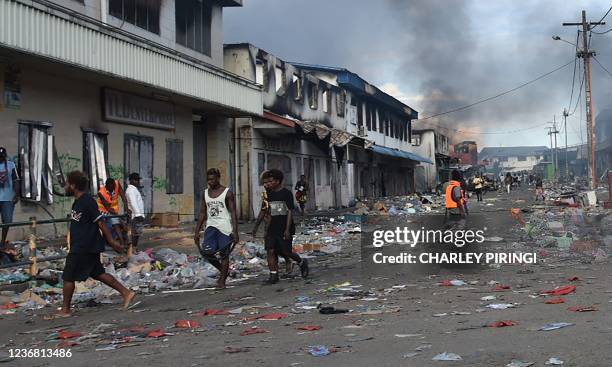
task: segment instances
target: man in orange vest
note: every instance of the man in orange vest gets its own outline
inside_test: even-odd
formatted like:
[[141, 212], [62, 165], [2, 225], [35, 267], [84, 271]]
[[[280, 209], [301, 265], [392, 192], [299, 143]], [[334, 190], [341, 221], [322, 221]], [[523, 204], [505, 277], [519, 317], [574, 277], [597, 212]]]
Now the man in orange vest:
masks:
[[457, 219], [464, 219], [467, 213], [465, 206], [465, 194], [461, 187], [461, 183], [462, 177], [460, 172], [454, 169], [451, 173], [451, 178], [447, 184], [445, 191], [446, 213], [446, 219], [454, 217]]
[[[131, 212], [127, 204], [127, 200], [124, 192], [119, 182], [112, 178], [108, 178], [105, 183], [105, 186], [101, 187], [98, 193], [98, 206], [100, 213], [107, 215], [119, 215], [120, 212], [119, 197], [122, 199], [126, 214], [129, 216]], [[107, 222], [113, 231], [117, 234], [120, 244], [124, 249], [129, 243], [129, 239], [127, 239], [127, 228], [120, 218], [115, 217], [113, 218], [107, 218]]]

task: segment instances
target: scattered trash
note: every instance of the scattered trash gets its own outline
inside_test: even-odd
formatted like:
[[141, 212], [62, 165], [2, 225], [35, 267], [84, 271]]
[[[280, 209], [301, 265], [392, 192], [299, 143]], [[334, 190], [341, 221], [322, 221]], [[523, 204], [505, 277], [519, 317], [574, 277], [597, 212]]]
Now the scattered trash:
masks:
[[405, 353], [403, 356], [403, 358], [411, 358], [416, 356], [420, 354], [419, 352], [413, 352], [409, 353]]
[[550, 299], [544, 302], [547, 304], [559, 304], [564, 303], [567, 301], [563, 298], [557, 298], [553, 299]]
[[511, 287], [507, 285], [505, 285], [497, 284], [493, 290], [494, 291], [496, 292], [503, 291], [511, 289]]
[[513, 326], [517, 325], [519, 324], [515, 321], [509, 320], [500, 320], [487, 325], [489, 327], [493, 327], [495, 328]]
[[575, 325], [572, 323], [561, 322], [559, 323], [550, 323], [545, 325], [541, 328], [538, 330], [543, 331], [548, 331], [555, 330], [571, 326]]
[[561, 359], [554, 357], [552, 357], [544, 364], [549, 365], [560, 365], [564, 364], [564, 361], [560, 360]]
[[187, 328], [191, 329], [198, 328], [201, 326], [199, 322], [194, 320], [179, 320], [175, 322], [175, 327], [178, 328]]
[[334, 314], [347, 313], [350, 311], [347, 309], [337, 309], [334, 307], [330, 306], [326, 306], [324, 307], [319, 307], [319, 313], [322, 314]]
[[455, 279], [451, 280], [445, 280], [438, 285], [443, 286], [460, 286], [467, 285], [467, 283], [461, 280]]
[[514, 304], [504, 303], [498, 303], [496, 304], [490, 304], [486, 306], [488, 308], [501, 310], [500, 309], [514, 308], [515, 306]]
[[572, 307], [568, 308], [568, 311], [577, 312], [590, 312], [599, 311], [594, 307], [596, 306], [575, 306], [577, 307]]
[[484, 301], [488, 301], [495, 300], [496, 298], [496, 296], [492, 296], [493, 295], [489, 296], [485, 296], [480, 298], [480, 300]]
[[315, 346], [310, 346], [307, 352], [313, 356], [326, 356], [330, 354], [329, 350], [326, 346], [322, 345], [319, 345]]
[[305, 326], [301, 326], [297, 328], [298, 330], [309, 331], [314, 331], [319, 330], [323, 327], [316, 325], [307, 325]]
[[437, 361], [461, 361], [462, 359], [463, 358], [459, 355], [454, 353], [444, 352], [433, 357], [432, 360]]
[[552, 290], [543, 291], [542, 294], [545, 294], [557, 296], [566, 295], [575, 292], [577, 287], [574, 285], [569, 285], [567, 286], [559, 287]]
[[257, 334], [267, 333], [270, 332], [266, 330], [258, 327], [254, 327], [247, 329], [240, 333], [240, 336], [245, 336]]
[[236, 347], [226, 346], [224, 349], [224, 353], [229, 353], [229, 354], [245, 352], [249, 352], [250, 350], [250, 348], [246, 347]]
[[508, 364], [507, 363], [506, 367], [527, 367], [531, 366], [535, 364], [535, 362], [529, 362], [518, 360], [513, 360]]

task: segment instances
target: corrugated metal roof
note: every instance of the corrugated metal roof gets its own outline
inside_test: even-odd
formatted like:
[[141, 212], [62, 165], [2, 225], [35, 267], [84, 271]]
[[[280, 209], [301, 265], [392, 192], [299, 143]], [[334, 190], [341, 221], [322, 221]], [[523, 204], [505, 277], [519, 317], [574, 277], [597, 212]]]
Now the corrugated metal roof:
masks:
[[175, 55], [103, 32], [93, 26], [78, 23], [22, 3], [8, 0], [0, 0], [0, 46], [6, 47], [76, 66], [88, 70], [113, 76], [125, 80], [137, 82], [249, 114], [263, 115], [263, 107], [261, 89], [253, 83], [237, 78], [219, 69], [210, 68], [190, 62]]

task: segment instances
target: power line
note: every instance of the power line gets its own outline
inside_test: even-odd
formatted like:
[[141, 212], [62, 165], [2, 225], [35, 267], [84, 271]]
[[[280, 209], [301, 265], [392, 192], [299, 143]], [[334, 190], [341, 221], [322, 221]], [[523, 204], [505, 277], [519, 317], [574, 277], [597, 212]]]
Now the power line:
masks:
[[[610, 7], [601, 19], [596, 23], [601, 23], [608, 15], [612, 10], [612, 7]], [[600, 24], [595, 24], [591, 29], [591, 30], [597, 27]]]
[[599, 62], [595, 56], [592, 56], [592, 57], [597, 63], [608, 75], [612, 76], [612, 73]]
[[568, 112], [571, 107], [573, 99], [574, 90], [575, 84], [576, 70], [576, 66], [578, 62], [578, 58], [577, 56], [574, 60], [574, 65], [572, 81], [572, 85], [571, 89], [570, 100], [568, 104]]
[[431, 115], [418, 120], [416, 121], [421, 121], [448, 114], [464, 110], [485, 102], [495, 99], [515, 91], [533, 83], [566, 67], [575, 61], [573, 60], [569, 62], [535, 78], [516, 87], [497, 94], [493, 96], [482, 99], [470, 104], [447, 111]]
[[584, 71], [581, 76], [581, 80], [579, 90], [579, 94], [576, 101], [576, 104], [573, 110], [568, 116], [570, 116], [574, 115], [575, 112], [579, 105], [584, 82], [585, 78]]
[[611, 28], [607, 30], [602, 32], [598, 32], [592, 31], [592, 33], [599, 35], [603, 35], [609, 33], [611, 30], [612, 32], [612, 28]]

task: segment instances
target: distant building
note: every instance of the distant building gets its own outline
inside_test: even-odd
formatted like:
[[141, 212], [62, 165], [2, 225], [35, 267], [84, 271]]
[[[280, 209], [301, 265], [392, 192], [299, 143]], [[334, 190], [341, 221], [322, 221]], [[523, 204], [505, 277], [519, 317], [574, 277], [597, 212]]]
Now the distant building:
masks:
[[460, 166], [476, 166], [478, 163], [478, 156], [477, 145], [475, 141], [465, 141], [454, 145], [454, 153], [452, 153], [451, 157], [457, 159]]
[[420, 163], [415, 169], [415, 174], [416, 190], [421, 192], [430, 191], [435, 188], [438, 183], [447, 181], [450, 162], [449, 147], [449, 141], [448, 137], [432, 129], [413, 129], [411, 142], [414, 153], [427, 158], [434, 162], [435, 165], [424, 163]]
[[537, 165], [544, 160], [549, 148], [542, 146], [519, 146], [515, 147], [484, 147], [479, 154], [481, 160], [488, 170], [507, 172], [516, 172], [525, 170], [530, 171]]

